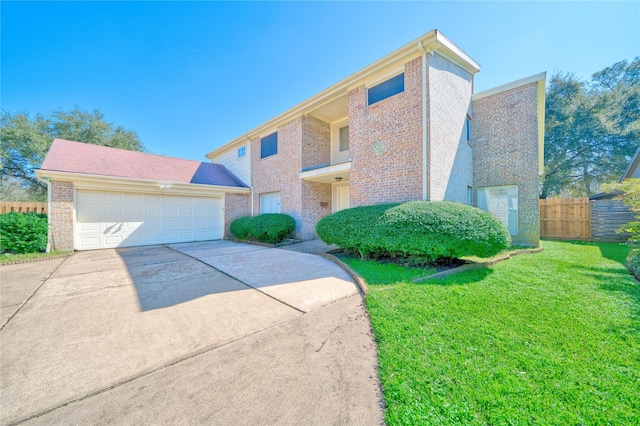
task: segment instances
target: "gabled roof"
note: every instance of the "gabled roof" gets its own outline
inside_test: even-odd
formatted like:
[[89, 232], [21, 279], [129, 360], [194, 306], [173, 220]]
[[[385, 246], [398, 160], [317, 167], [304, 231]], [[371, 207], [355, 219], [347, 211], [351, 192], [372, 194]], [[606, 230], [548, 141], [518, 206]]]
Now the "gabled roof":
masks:
[[163, 156], [59, 139], [55, 139], [42, 164], [41, 171], [45, 171], [92, 175], [149, 180], [167, 182], [246, 188], [248, 187], [222, 165]]
[[639, 146], [636, 151], [629, 164], [625, 172], [620, 179], [619, 182], [621, 182], [628, 178], [632, 178], [638, 168], [640, 164], [640, 146]]

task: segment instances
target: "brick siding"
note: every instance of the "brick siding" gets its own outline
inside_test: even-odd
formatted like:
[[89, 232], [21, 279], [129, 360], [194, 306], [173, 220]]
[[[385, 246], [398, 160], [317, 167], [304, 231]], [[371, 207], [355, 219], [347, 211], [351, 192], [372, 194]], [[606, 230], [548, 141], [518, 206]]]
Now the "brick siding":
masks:
[[472, 139], [474, 146], [474, 179], [476, 188], [511, 185], [518, 185], [518, 234], [511, 237], [514, 244], [538, 246], [539, 242], [538, 144], [537, 119], [537, 82], [473, 101]]
[[251, 200], [249, 194], [240, 194], [226, 193], [225, 196], [225, 237], [231, 237], [229, 226], [234, 219], [251, 214]]
[[301, 168], [321, 165], [330, 163], [330, 133], [331, 129], [330, 124], [311, 116], [302, 117], [302, 138], [301, 142], [302, 158]]
[[467, 203], [467, 187], [473, 185], [473, 151], [466, 139], [466, 119], [471, 107], [472, 85], [472, 75], [468, 72], [439, 55], [435, 54], [428, 57], [429, 130], [429, 144], [430, 148], [429, 163], [429, 199], [436, 201], [443, 200]]
[[316, 238], [315, 227], [318, 220], [332, 213], [332, 185], [328, 183], [306, 181], [302, 181], [302, 196], [303, 204], [301, 228], [298, 237], [305, 240]]
[[364, 84], [349, 92], [350, 151], [352, 159], [350, 178], [351, 187], [350, 202], [351, 207], [383, 203], [422, 199], [422, 92], [421, 57], [405, 64], [405, 91], [368, 106]]
[[68, 181], [58, 181], [54, 180], [50, 182], [51, 188], [51, 210], [49, 213], [49, 229], [51, 238], [52, 250], [67, 250], [71, 251], [74, 249], [73, 242], [73, 221], [74, 201], [73, 196], [74, 190], [73, 183]]

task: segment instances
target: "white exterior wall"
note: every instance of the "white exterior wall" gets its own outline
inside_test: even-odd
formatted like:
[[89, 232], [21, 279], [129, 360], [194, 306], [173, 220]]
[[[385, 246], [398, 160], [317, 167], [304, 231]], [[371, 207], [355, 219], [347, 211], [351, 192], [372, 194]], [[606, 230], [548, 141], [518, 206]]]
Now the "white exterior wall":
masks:
[[[251, 186], [251, 172], [250, 168], [251, 164], [250, 157], [250, 152], [249, 143], [242, 145], [236, 145], [232, 148], [221, 153], [214, 157], [211, 161], [213, 163], [220, 164], [224, 166], [239, 179], [248, 186]], [[237, 155], [238, 150], [241, 146], [245, 146], [245, 156], [239, 159]]]
[[348, 118], [332, 124], [331, 129], [331, 165], [339, 164], [346, 162], [350, 160], [350, 150], [340, 151], [339, 140], [339, 129], [348, 125], [349, 125], [349, 120]]

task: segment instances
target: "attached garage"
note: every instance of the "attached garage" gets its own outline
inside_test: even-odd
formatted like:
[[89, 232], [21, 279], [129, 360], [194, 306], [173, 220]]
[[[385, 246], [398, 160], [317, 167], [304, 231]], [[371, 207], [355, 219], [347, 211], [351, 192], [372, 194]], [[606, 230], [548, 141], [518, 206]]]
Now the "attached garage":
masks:
[[250, 188], [221, 165], [180, 159], [55, 139], [37, 176], [49, 186], [49, 201], [50, 245], [53, 250], [86, 250], [197, 241], [215, 240], [224, 238], [227, 194], [249, 196]]
[[77, 250], [106, 248], [212, 240], [223, 238], [224, 228], [224, 197], [190, 196], [101, 191], [76, 190], [76, 201], [75, 245]]

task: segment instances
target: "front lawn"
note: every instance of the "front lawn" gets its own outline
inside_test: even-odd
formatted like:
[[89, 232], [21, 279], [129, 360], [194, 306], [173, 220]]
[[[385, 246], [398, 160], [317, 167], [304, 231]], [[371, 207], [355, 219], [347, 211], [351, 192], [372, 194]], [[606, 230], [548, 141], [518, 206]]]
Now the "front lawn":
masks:
[[544, 241], [543, 253], [518, 256], [487, 269], [469, 271], [443, 279], [412, 285], [410, 279], [421, 274], [419, 270], [388, 264], [373, 264], [353, 259], [344, 260], [370, 283], [366, 301], [379, 348], [379, 372], [387, 405], [386, 418], [389, 425], [490, 424], [638, 424], [640, 417], [640, 284], [626, 272], [624, 262], [629, 249], [624, 245]]

